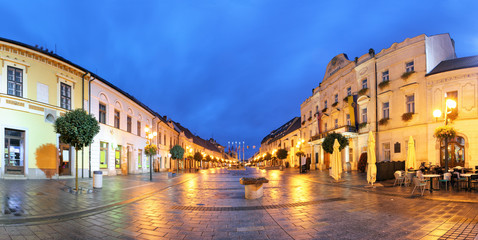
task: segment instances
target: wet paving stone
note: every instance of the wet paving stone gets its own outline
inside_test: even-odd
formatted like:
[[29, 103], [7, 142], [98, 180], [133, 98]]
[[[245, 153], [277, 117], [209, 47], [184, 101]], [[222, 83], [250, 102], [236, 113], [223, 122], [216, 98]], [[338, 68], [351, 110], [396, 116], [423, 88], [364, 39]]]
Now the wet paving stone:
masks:
[[[89, 194], [75, 195], [62, 190], [72, 180], [6, 181], [0, 183], [0, 189], [4, 195], [0, 200], [2, 211], [0, 218], [0, 239], [53, 239], [476, 239], [478, 232], [478, 203], [477, 192], [436, 191], [423, 197], [410, 197], [412, 187], [392, 187], [393, 183], [381, 182], [382, 187], [366, 188], [365, 175], [353, 172], [344, 174], [344, 181], [334, 183], [325, 172], [315, 171], [305, 174], [298, 174], [296, 169], [264, 171], [253, 168], [246, 171], [229, 171], [225, 169], [213, 169], [194, 174], [183, 174], [171, 179], [157, 173], [152, 183], [142, 175], [105, 177], [103, 190]], [[264, 198], [252, 200], [244, 200], [244, 187], [238, 180], [245, 175], [249, 177], [265, 177], [270, 180], [264, 187]], [[21, 216], [16, 217], [11, 212], [22, 212]], [[83, 180], [83, 186], [88, 187], [89, 180]], [[42, 220], [41, 216], [51, 216]], [[41, 218], [37, 222], [32, 218]]]

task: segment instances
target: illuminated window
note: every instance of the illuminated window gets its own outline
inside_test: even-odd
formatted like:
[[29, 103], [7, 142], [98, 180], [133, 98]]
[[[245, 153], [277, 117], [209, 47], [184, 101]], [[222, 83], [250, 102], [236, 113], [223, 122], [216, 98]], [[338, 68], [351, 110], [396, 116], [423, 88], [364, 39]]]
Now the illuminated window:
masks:
[[104, 169], [108, 168], [108, 163], [107, 165], [108, 159], [108, 143], [104, 142], [100, 142], [100, 168]]
[[115, 167], [116, 169], [120, 169], [121, 167], [121, 147], [122, 149], [121, 145], [118, 145], [116, 149], [115, 150]]
[[138, 169], [142, 168], [142, 150], [140, 149], [138, 149]]

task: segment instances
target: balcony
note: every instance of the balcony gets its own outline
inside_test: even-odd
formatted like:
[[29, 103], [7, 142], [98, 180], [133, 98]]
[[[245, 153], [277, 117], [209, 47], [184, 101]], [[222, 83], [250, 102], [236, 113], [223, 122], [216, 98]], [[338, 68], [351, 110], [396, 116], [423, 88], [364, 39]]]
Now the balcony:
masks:
[[333, 132], [338, 133], [357, 133], [357, 131], [355, 127], [349, 125], [345, 125], [334, 129], [329, 130], [329, 131], [312, 136], [309, 142], [321, 139], [325, 137], [328, 134]]

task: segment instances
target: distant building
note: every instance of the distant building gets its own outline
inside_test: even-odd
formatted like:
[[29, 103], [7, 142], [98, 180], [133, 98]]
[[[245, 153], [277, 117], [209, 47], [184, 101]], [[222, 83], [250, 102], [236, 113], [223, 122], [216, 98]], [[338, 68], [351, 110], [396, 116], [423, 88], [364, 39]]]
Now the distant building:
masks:
[[458, 136], [449, 144], [450, 156], [450, 167], [456, 166], [471, 167], [478, 165], [478, 161], [472, 157], [478, 153], [472, 146], [478, 142], [478, 130], [473, 127], [478, 119], [477, 97], [478, 56], [459, 58], [455, 55], [454, 42], [448, 34], [430, 36], [422, 35], [392, 44], [390, 48], [384, 49], [377, 53], [372, 49], [362, 56], [350, 61], [345, 54], [336, 55], [328, 64], [325, 75], [319, 86], [313, 89], [312, 94], [301, 105], [301, 118], [300, 139], [306, 141], [305, 154], [312, 159], [312, 168], [325, 169], [329, 167], [329, 154], [324, 152], [321, 145], [326, 135], [332, 132], [341, 133], [349, 139], [349, 145], [342, 152], [343, 162], [348, 169], [356, 169], [360, 156], [366, 152], [367, 146], [368, 132], [372, 131], [375, 137], [377, 161], [402, 161], [406, 159], [409, 136], [413, 137], [415, 144], [417, 165], [423, 162], [434, 165], [443, 165], [444, 149], [433, 136], [435, 128], [444, 124], [444, 116], [434, 119], [433, 112], [436, 108], [444, 111], [446, 98], [451, 98], [457, 101], [457, 108], [452, 112], [453, 121], [452, 125], [458, 130]]

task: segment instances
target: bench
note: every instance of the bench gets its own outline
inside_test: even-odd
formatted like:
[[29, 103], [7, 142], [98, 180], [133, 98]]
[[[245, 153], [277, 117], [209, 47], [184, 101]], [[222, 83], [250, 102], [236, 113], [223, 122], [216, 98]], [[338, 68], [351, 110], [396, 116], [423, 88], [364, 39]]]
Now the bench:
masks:
[[263, 177], [255, 178], [246, 178], [244, 177], [240, 179], [240, 184], [244, 185], [245, 187], [245, 198], [248, 199], [254, 199], [261, 198], [263, 195], [263, 184], [269, 182], [269, 180]]

